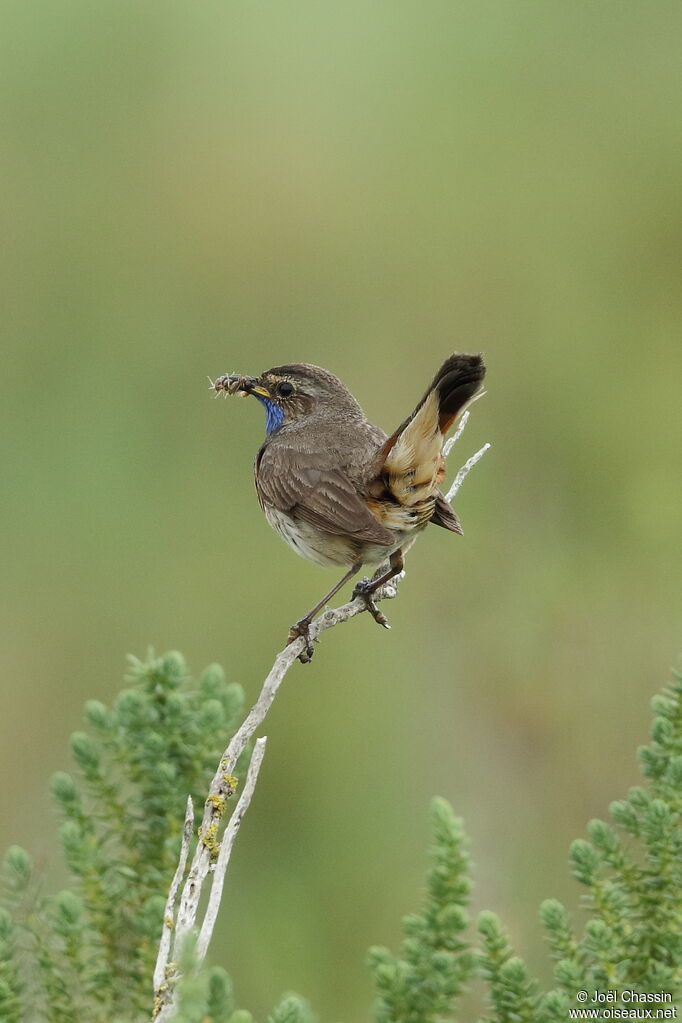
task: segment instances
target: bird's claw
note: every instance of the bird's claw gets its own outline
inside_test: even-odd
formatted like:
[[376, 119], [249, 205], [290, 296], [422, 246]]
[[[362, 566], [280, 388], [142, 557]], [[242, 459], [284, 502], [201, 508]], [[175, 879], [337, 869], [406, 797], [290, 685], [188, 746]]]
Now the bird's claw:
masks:
[[356, 584], [352, 594], [352, 599], [359, 598], [363, 600], [367, 609], [377, 624], [387, 629], [391, 628], [385, 615], [381, 612], [376, 604], [371, 598], [373, 591], [374, 593], [372, 580], [366, 578]]
[[287, 645], [289, 645], [299, 638], [303, 638], [305, 642], [304, 648], [298, 656], [298, 660], [303, 664], [311, 662], [314, 653], [314, 649], [309, 631], [311, 622], [305, 618], [300, 620], [290, 627], [287, 641]]

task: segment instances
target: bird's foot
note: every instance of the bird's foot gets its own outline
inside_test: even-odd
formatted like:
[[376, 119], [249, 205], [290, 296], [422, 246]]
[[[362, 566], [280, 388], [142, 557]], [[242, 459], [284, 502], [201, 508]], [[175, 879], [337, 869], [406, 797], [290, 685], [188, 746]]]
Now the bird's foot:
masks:
[[303, 664], [311, 662], [314, 653], [314, 649], [310, 635], [310, 619], [303, 618], [290, 627], [287, 642], [287, 646], [302, 636], [305, 641], [305, 646], [297, 658]]
[[386, 617], [379, 609], [375, 602], [371, 598], [376, 588], [373, 580], [366, 578], [356, 584], [352, 594], [352, 599], [359, 598], [363, 600], [367, 609], [377, 623], [387, 629], [391, 629]]

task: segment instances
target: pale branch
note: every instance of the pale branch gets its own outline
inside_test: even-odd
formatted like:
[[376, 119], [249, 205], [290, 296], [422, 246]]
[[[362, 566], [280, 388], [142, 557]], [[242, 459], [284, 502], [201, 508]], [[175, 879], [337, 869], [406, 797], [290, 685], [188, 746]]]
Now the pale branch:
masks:
[[466, 461], [467, 462], [461, 467], [445, 497], [449, 504], [454, 499], [468, 473], [473, 467], [483, 456], [491, 446], [490, 443], [487, 443]]
[[455, 432], [452, 437], [446, 440], [443, 446], [442, 452], [444, 459], [448, 456], [453, 447], [464, 431], [468, 422], [470, 412], [467, 408], [462, 414]]
[[192, 798], [188, 796], [182, 836], [182, 841], [177, 868], [173, 877], [166, 902], [164, 912], [162, 932], [153, 978], [154, 991], [158, 992], [166, 980], [166, 969], [169, 958], [175, 906], [177, 895], [184, 873], [190, 847], [194, 817], [194, 808]]
[[[211, 869], [218, 845], [217, 837], [226, 801], [235, 792], [236, 780], [233, 775], [238, 759], [265, 718], [287, 673], [306, 645], [306, 639], [300, 636], [278, 653], [257, 699], [242, 724], [228, 743], [209, 787], [197, 844], [181, 897], [176, 919], [173, 947], [174, 964], [162, 963], [161, 949], [154, 975], [155, 1006], [152, 1023], [164, 1023], [171, 1018], [175, 1008], [178, 959], [187, 934], [195, 929], [198, 905], [204, 881]], [[225, 872], [240, 823], [253, 794], [265, 747], [265, 739], [258, 739], [255, 746], [242, 795], [226, 828], [218, 856], [221, 873], [216, 872], [206, 914], [199, 933], [197, 952], [200, 962], [204, 958], [210, 941], [222, 892]], [[366, 610], [366, 602], [360, 596], [334, 609], [327, 609], [310, 625], [309, 636], [315, 642], [323, 632], [347, 621]], [[467, 460], [458, 472], [446, 496], [450, 502], [459, 490], [467, 474], [491, 446], [487, 444]], [[402, 572], [379, 589], [373, 596], [374, 602], [395, 597]], [[444, 445], [443, 454], [447, 455], [465, 428], [469, 416], [466, 411], [453, 438]], [[167, 906], [174, 906], [177, 890], [172, 884]], [[162, 941], [166, 938], [167, 924], [165, 920]], [[179, 864], [176, 876], [183, 875]], [[188, 855], [185, 850], [183, 868]], [[166, 946], [165, 955], [167, 960], [169, 950]]]
[[256, 784], [266, 747], [267, 738], [263, 737], [256, 740], [242, 793], [225, 829], [214, 871], [208, 903], [206, 908], [195, 951], [198, 967], [202, 963], [211, 940], [221, 900], [225, 877], [235, 840], [242, 820], [249, 807]]

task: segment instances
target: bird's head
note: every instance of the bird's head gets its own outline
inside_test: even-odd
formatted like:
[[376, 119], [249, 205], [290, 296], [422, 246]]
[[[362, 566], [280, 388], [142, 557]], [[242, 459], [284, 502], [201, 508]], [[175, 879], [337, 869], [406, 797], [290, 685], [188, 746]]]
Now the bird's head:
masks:
[[322, 408], [326, 414], [340, 413], [345, 416], [363, 415], [359, 406], [342, 382], [333, 374], [313, 364], [292, 364], [271, 368], [257, 377], [226, 375], [211, 381], [212, 388], [219, 393], [252, 395], [262, 403], [266, 411], [266, 430], [269, 434], [286, 425], [309, 418]]

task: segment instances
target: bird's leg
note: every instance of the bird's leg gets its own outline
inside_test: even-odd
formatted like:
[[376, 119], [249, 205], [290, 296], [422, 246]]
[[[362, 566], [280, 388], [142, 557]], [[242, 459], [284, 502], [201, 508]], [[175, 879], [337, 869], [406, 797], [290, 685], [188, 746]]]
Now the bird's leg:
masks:
[[290, 627], [287, 643], [289, 644], [299, 637], [305, 637], [306, 647], [299, 656], [300, 663], [308, 663], [312, 658], [314, 651], [309, 634], [310, 625], [314, 617], [321, 609], [343, 586], [350, 579], [358, 573], [363, 563], [359, 561], [354, 563], [349, 570], [335, 586], [302, 618]]
[[386, 628], [390, 628], [386, 617], [378, 608], [376, 604], [370, 597], [383, 585], [402, 571], [404, 564], [402, 550], [398, 549], [390, 557], [388, 570], [378, 577], [363, 580], [356, 585], [353, 591], [353, 598], [359, 597], [363, 599], [368, 610], [376, 622]]

